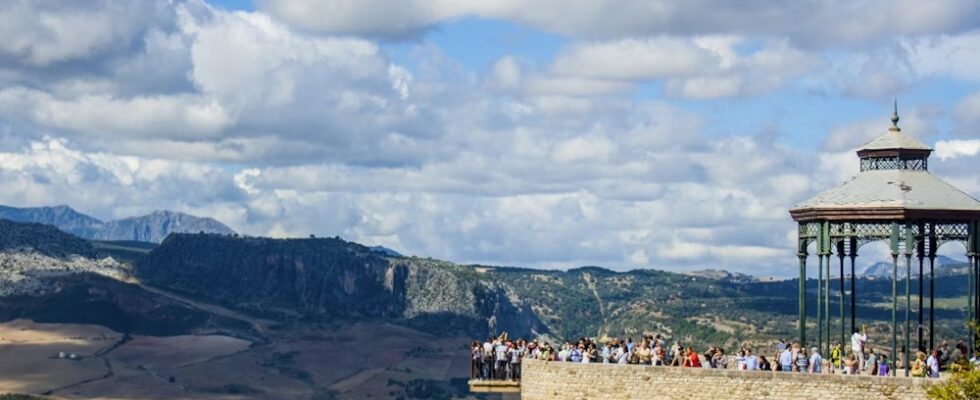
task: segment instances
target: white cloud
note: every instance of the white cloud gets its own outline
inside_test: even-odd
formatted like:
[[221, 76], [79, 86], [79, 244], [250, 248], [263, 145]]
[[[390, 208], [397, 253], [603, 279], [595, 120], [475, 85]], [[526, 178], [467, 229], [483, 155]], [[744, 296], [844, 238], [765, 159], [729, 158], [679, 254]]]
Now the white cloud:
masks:
[[[758, 1], [748, 3], [717, 0], [693, 2], [587, 0], [571, 2], [557, 0], [472, 2], [445, 0], [369, 1], [261, 0], [258, 7], [281, 19], [304, 29], [336, 34], [346, 33], [395, 37], [413, 36], [440, 23], [468, 16], [509, 20], [572, 37], [600, 39], [642, 36], [712, 34], [745, 34], [777, 38], [789, 37], [795, 42], [817, 47], [831, 44], [848, 46], [861, 45], [900, 35], [918, 35], [966, 29], [977, 26], [980, 5], [970, 0], [947, 0], [927, 3], [911, 0], [875, 0], [856, 2], [842, 0], [793, 3]], [[562, 10], [557, 18], [556, 10]]]
[[11, 0], [0, 3], [0, 37], [4, 38], [0, 43], [0, 61], [7, 60], [33, 67], [46, 67], [54, 64], [91, 58], [98, 55], [109, 55], [133, 45], [142, 38], [144, 32], [154, 27], [165, 26], [167, 18], [172, 18], [173, 10], [166, 1], [153, 0], [114, 1], [110, 0], [88, 1], [70, 1], [51, 3], [40, 3], [27, 0]]
[[[872, 57], [853, 61], [851, 48], [885, 40], [889, 64], [903, 64], [935, 48], [969, 61], [957, 46], [968, 48], [970, 4], [950, 1], [950, 11], [921, 11], [915, 2], [900, 2], [871, 16], [876, 1], [854, 5], [844, 17], [821, 3], [734, 5], [730, 3], [562, 2], [563, 18], [554, 18], [555, 2], [492, 2], [261, 2], [261, 12], [229, 12], [192, 0], [184, 2], [137, 3], [147, 10], [109, 1], [95, 2], [93, 21], [114, 21], [133, 11], [131, 27], [98, 28], [77, 38], [47, 33], [42, 24], [0, 48], [0, 139], [0, 203], [19, 205], [69, 203], [101, 217], [126, 216], [162, 207], [215, 216], [244, 233], [275, 236], [336, 235], [409, 253], [458, 261], [543, 267], [570, 267], [584, 264], [681, 269], [717, 267], [788, 276], [782, 266], [792, 262], [791, 222], [786, 211], [792, 204], [857, 172], [853, 147], [885, 131], [887, 119], [839, 124], [831, 130], [819, 155], [796, 141], [751, 134], [761, 108], [793, 107], [811, 97], [703, 101], [827, 85], [848, 96], [859, 92], [824, 80], [865, 80], [871, 94], [905, 87], [930, 74], [968, 79], [968, 74], [935, 67], [872, 68]], [[566, 35], [567, 41], [552, 60], [505, 54], [489, 61], [486, 72], [454, 59], [420, 33], [442, 22], [468, 16], [506, 19]], [[939, 138], [931, 167], [973, 194], [980, 185], [970, 169], [977, 156], [974, 142], [949, 140], [935, 126], [944, 115], [925, 105], [902, 113], [902, 129], [921, 139]], [[13, 15], [70, 14], [57, 7], [17, 1], [0, 6], [0, 21]], [[384, 41], [412, 35], [410, 65], [395, 63]], [[732, 105], [747, 112], [744, 123], [718, 125], [718, 110]], [[963, 130], [974, 120], [973, 97], [967, 97], [953, 114]], [[935, 44], [887, 35], [952, 32]], [[840, 62], [824, 50], [844, 48]], [[841, 76], [826, 74], [828, 57]], [[19, 6], [29, 12], [3, 14]]]
[[967, 156], [975, 156], [980, 154], [980, 139], [976, 139], [974, 140], [950, 140], [938, 141], [935, 146], [935, 156], [942, 160], [952, 159]]
[[760, 49], [740, 54], [736, 47], [745, 43], [744, 37], [729, 36], [661, 37], [642, 39], [626, 39], [578, 44], [558, 56], [551, 67], [551, 74], [558, 76], [608, 80], [635, 81], [666, 80], [666, 93], [680, 97], [702, 99], [758, 94], [780, 88], [788, 79], [805, 73], [820, 64], [819, 57], [789, 46], [786, 41], [765, 42]]

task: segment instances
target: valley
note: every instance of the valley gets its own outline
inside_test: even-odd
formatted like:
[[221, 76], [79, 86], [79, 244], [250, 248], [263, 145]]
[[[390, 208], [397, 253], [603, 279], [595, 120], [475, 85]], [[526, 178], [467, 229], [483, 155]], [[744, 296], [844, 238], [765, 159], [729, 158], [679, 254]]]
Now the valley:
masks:
[[[446, 398], [467, 396], [468, 341], [507, 331], [513, 337], [532, 337], [554, 342], [586, 335], [630, 337], [654, 332], [691, 346], [750, 346], [766, 349], [779, 338], [792, 339], [796, 333], [796, 280], [759, 280], [746, 275], [711, 270], [684, 274], [655, 270], [613, 271], [595, 266], [559, 271], [459, 264], [377, 250], [337, 238], [276, 239], [202, 233], [172, 233], [160, 244], [126, 241], [86, 241], [47, 225], [0, 221], [0, 392], [46, 394], [60, 398], [138, 399], [277, 399]], [[937, 275], [937, 338], [961, 338], [965, 290], [957, 264], [949, 262]], [[885, 337], [891, 312], [884, 300], [890, 295], [891, 281], [871, 275], [857, 280], [859, 322], [868, 324], [871, 337]]]

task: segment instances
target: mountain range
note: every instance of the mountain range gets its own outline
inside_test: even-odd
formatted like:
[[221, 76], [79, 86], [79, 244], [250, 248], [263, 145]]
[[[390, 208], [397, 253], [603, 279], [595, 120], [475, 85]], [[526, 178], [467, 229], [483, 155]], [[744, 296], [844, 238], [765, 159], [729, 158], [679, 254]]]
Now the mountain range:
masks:
[[[522, 336], [547, 334], [561, 339], [585, 335], [625, 335], [640, 332], [661, 332], [697, 344], [789, 337], [795, 331], [797, 280], [763, 280], [719, 270], [679, 273], [657, 270], [612, 271], [601, 267], [583, 267], [560, 271], [477, 265], [463, 265], [426, 258], [402, 256], [390, 249], [366, 246], [336, 238], [279, 239], [203, 233], [174, 233], [175, 223], [157, 222], [161, 232], [171, 232], [159, 245], [129, 241], [87, 241], [68, 234], [55, 235], [42, 225], [7, 222], [0, 230], [0, 253], [5, 253], [26, 272], [30, 260], [56, 258], [65, 262], [42, 262], [63, 269], [95, 273], [102, 280], [118, 275], [139, 283], [270, 320], [345, 323], [376, 321], [396, 323], [436, 335], [461, 334], [478, 336], [505, 331]], [[871, 324], [886, 320], [889, 311], [878, 306], [890, 300], [890, 284], [885, 280], [861, 276], [857, 284], [859, 314]], [[954, 299], [964, 294], [958, 269], [943, 268], [937, 276], [937, 297]], [[87, 219], [69, 208], [51, 208], [51, 213], [21, 211], [32, 216], [66, 216], [55, 221], [75, 221], [75, 227], [84, 227]], [[95, 261], [108, 257], [128, 268], [105, 263], [76, 267], [76, 256]], [[941, 319], [959, 315], [956, 302], [950, 302], [949, 309], [936, 310]], [[955, 260], [941, 258], [939, 265], [956, 265]], [[101, 312], [86, 312], [77, 315], [106, 315]], [[936, 330], [952, 329], [955, 324], [946, 324]], [[0, 281], [0, 288], [18, 283]]]
[[[938, 255], [934, 263], [936, 276], [961, 275], [966, 273], [966, 268], [969, 266], [967, 261], [958, 260], [942, 255]], [[893, 277], [894, 267], [891, 261], [880, 261], [866, 267], [861, 272], [861, 276], [874, 279], [885, 279], [889, 280]], [[904, 259], [900, 259], [898, 267], [898, 275], [899, 279], [904, 279], [905, 275]], [[917, 258], [913, 258], [912, 269], [914, 276], [918, 274], [918, 263]], [[929, 262], [927, 258], [923, 264], [923, 274], [928, 274], [929, 268]]]
[[55, 226], [63, 231], [84, 239], [116, 241], [121, 240], [159, 243], [171, 233], [199, 233], [234, 234], [235, 232], [221, 222], [209, 217], [198, 217], [183, 213], [163, 210], [140, 216], [104, 222], [94, 217], [81, 213], [66, 205], [23, 208], [0, 206], [0, 219], [22, 222], [31, 222]]

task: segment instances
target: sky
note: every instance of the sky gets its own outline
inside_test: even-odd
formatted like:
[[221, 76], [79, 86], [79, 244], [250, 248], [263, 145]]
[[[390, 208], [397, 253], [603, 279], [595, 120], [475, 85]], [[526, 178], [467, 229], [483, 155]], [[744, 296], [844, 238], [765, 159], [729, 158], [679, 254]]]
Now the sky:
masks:
[[23, 206], [66, 204], [95, 217], [111, 219], [168, 209], [217, 218], [241, 233], [277, 237], [338, 236], [368, 245], [383, 245], [404, 253], [467, 263], [565, 269], [590, 264], [614, 269], [655, 268], [676, 271], [716, 268], [758, 275], [788, 276], [795, 273], [795, 226], [786, 210], [822, 190], [844, 182], [858, 171], [854, 148], [887, 131], [893, 100], [898, 99], [902, 131], [935, 147], [929, 169], [976, 198], [980, 195], [980, 2], [969, 0], [690, 1], [424, 0], [97, 0], [43, 1], [7, 0], [0, 7], [0, 129], [0, 204]]

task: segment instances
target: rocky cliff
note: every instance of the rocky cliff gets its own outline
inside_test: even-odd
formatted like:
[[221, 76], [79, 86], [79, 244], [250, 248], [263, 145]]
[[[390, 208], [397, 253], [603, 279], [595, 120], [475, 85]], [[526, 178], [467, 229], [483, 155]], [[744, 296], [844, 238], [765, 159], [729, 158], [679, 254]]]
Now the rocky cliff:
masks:
[[240, 321], [209, 314], [180, 302], [151, 293], [131, 283], [130, 267], [109, 257], [105, 257], [88, 242], [49, 225], [0, 220], [0, 321], [24, 318], [40, 322], [83, 323], [102, 325], [120, 332], [159, 335], [234, 331], [246, 336], [251, 334], [251, 328]]
[[292, 239], [240, 238], [222, 235], [196, 234], [176, 234], [170, 236], [157, 248], [136, 264], [136, 274], [144, 282], [182, 292], [268, 317], [337, 320], [377, 319], [403, 323], [434, 333], [462, 332], [482, 336], [504, 326], [513, 333], [526, 334], [544, 329], [532, 311], [500, 284], [471, 268], [438, 261], [395, 257], [389, 258], [358, 244], [337, 239]]

